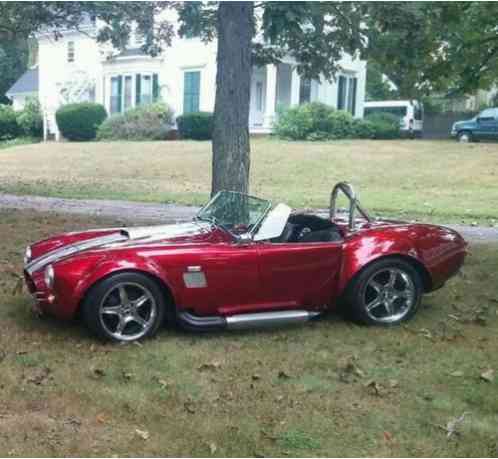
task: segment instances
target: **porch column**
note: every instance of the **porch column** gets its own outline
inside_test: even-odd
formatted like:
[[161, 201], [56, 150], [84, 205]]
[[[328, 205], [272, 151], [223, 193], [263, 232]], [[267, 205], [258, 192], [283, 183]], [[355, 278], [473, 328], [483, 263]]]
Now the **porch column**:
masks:
[[300, 76], [297, 71], [297, 68], [294, 67], [291, 74], [291, 106], [295, 106], [299, 105], [300, 91]]
[[264, 126], [266, 128], [271, 128], [273, 124], [275, 118], [276, 96], [277, 74], [277, 66], [273, 64], [266, 65], [266, 92], [265, 103]]

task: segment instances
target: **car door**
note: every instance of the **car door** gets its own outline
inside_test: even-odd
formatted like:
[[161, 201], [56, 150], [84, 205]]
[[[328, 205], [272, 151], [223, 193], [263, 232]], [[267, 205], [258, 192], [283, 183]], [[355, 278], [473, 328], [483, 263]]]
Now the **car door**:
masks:
[[498, 133], [497, 128], [497, 109], [485, 109], [478, 115], [477, 120], [477, 128], [475, 133], [474, 131], [474, 136], [484, 140], [490, 139], [495, 137]]
[[335, 295], [342, 254], [342, 242], [282, 243], [263, 242], [258, 245], [262, 290], [266, 303], [273, 308], [289, 308], [328, 305]]
[[257, 244], [253, 243], [222, 242], [203, 247], [184, 255], [181, 272], [182, 279], [181, 281], [184, 285], [182, 296], [182, 306], [186, 309], [191, 309], [200, 315], [232, 314], [254, 309], [254, 305], [261, 302], [261, 284]]

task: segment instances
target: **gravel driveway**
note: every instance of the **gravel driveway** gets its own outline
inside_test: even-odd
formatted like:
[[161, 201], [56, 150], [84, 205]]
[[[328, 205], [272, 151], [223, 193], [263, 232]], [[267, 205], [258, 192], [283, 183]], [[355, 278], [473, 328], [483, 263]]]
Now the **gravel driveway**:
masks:
[[[0, 209], [16, 209], [37, 210], [41, 212], [47, 212], [70, 213], [115, 218], [128, 222], [173, 223], [190, 220], [198, 211], [199, 207], [185, 206], [173, 204], [155, 204], [113, 200], [87, 200], [41, 197], [35, 196], [21, 196], [6, 194], [0, 194]], [[470, 242], [498, 242], [498, 228], [451, 224], [446, 225], [457, 230]]]

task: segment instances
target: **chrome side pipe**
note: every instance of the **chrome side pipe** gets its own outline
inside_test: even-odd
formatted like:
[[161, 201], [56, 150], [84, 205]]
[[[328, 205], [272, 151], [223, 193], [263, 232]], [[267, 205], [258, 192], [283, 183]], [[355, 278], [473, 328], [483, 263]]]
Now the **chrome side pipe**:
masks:
[[181, 326], [185, 329], [193, 331], [208, 331], [228, 329], [229, 330], [236, 330], [282, 326], [309, 321], [321, 315], [321, 313], [316, 311], [296, 310], [289, 310], [285, 311], [280, 311], [240, 314], [226, 317], [218, 316], [211, 316], [207, 317], [195, 316], [185, 311], [178, 312], [178, 319]]

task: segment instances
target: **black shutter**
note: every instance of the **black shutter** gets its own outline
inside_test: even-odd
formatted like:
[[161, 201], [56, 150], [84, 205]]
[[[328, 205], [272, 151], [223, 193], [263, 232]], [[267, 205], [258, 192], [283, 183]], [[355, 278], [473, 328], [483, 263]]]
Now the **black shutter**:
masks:
[[135, 104], [137, 106], [139, 106], [141, 102], [141, 74], [136, 74], [136, 85]]
[[352, 78], [352, 92], [353, 90], [352, 97], [352, 103], [351, 112], [353, 116], [355, 116], [356, 108], [357, 88], [357, 78]]
[[117, 109], [118, 113], [122, 113], [122, 108], [123, 110], [122, 103], [122, 93], [123, 77], [120, 75], [118, 78], [118, 90]]
[[153, 102], [156, 102], [159, 98], [159, 89], [158, 74], [154, 72], [153, 77], [152, 96]]

